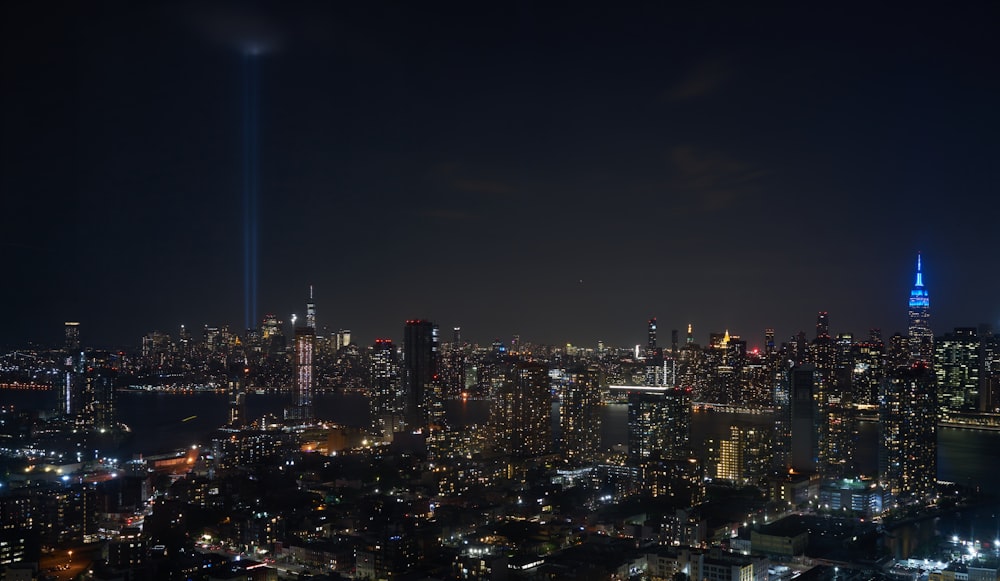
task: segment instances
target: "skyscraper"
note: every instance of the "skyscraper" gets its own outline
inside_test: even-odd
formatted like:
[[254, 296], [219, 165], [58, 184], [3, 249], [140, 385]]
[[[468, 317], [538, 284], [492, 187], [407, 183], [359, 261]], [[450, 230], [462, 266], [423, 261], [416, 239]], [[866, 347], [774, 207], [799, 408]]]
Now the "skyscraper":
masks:
[[816, 472], [819, 453], [819, 441], [820, 431], [819, 412], [816, 400], [816, 368], [810, 365], [795, 366], [789, 371], [791, 431], [790, 467], [800, 472]]
[[550, 383], [547, 365], [513, 358], [503, 362], [503, 379], [497, 391], [491, 411], [491, 421], [494, 431], [494, 447], [502, 456], [517, 458], [530, 458], [550, 453], [552, 447], [551, 426], [551, 406]]
[[310, 420], [314, 418], [313, 411], [314, 379], [314, 367], [315, 333], [314, 329], [307, 327], [297, 327], [295, 331], [294, 353], [295, 361], [295, 377], [293, 391], [293, 408], [288, 416], [292, 419]]
[[929, 295], [923, 283], [922, 276], [922, 263], [920, 254], [918, 253], [915, 283], [910, 293], [908, 304], [909, 326], [909, 345], [911, 360], [924, 362], [927, 366], [931, 366], [933, 362], [933, 333], [930, 327], [929, 300]]
[[628, 456], [631, 464], [638, 465], [649, 458], [687, 459], [690, 455], [691, 399], [692, 390], [688, 388], [678, 388], [615, 386], [615, 390], [626, 390], [628, 394]]
[[380, 338], [375, 341], [371, 354], [369, 371], [370, 376], [371, 393], [370, 397], [372, 430], [385, 441], [391, 440], [392, 434], [400, 428], [404, 407], [404, 398], [400, 388], [399, 375], [399, 368], [395, 347], [391, 339], [384, 339]]
[[974, 411], [979, 409], [981, 363], [981, 344], [976, 327], [962, 327], [935, 339], [934, 348], [935, 357], [934, 367], [937, 383], [938, 400], [942, 411]]
[[581, 366], [568, 371], [568, 380], [563, 388], [559, 419], [561, 434], [561, 452], [564, 458], [587, 462], [595, 459], [600, 443], [600, 428], [601, 424], [600, 407], [601, 401], [599, 385], [599, 372], [596, 366]]
[[934, 375], [925, 363], [918, 361], [907, 367], [898, 367], [892, 370], [884, 383], [880, 406], [880, 422], [879, 473], [882, 486], [901, 502], [917, 502], [934, 494], [937, 480], [937, 423], [935, 385]]
[[79, 351], [81, 345], [80, 338], [80, 323], [75, 321], [71, 322], [69, 321], [64, 323], [65, 341], [65, 349], [68, 353], [72, 354]]
[[403, 385], [406, 398], [406, 422], [413, 428], [424, 426], [427, 422], [425, 399], [427, 386], [439, 374], [438, 326], [430, 321], [422, 320], [408, 320], [404, 328], [403, 360]]
[[660, 386], [665, 385], [665, 374], [663, 353], [662, 349], [657, 346], [657, 322], [655, 317], [648, 320], [647, 340], [647, 344], [644, 355], [646, 371], [646, 375], [645, 384], [651, 386]]
[[313, 293], [313, 286], [310, 284], [309, 291], [309, 298], [306, 307], [306, 326], [314, 330], [316, 329], [316, 306]]

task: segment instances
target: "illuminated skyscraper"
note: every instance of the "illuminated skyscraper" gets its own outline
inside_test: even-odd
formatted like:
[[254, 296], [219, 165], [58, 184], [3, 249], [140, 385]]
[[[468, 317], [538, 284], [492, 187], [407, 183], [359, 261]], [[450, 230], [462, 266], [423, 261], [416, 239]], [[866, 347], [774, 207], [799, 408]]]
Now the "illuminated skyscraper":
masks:
[[65, 322], [64, 326], [65, 336], [65, 349], [68, 353], [72, 354], [79, 351], [81, 345], [80, 338], [80, 322]]
[[599, 373], [597, 367], [580, 367], [569, 370], [568, 379], [563, 389], [560, 409], [561, 453], [566, 458], [587, 462], [594, 459], [600, 444], [600, 430], [601, 424], [600, 407], [601, 401], [599, 383]]
[[371, 389], [370, 398], [372, 429], [386, 441], [391, 440], [392, 434], [400, 428], [404, 409], [404, 398], [400, 386], [396, 348], [391, 339], [376, 339], [371, 354], [369, 371]]
[[427, 420], [427, 412], [425, 404], [425, 391], [428, 385], [439, 374], [438, 326], [430, 321], [422, 320], [408, 320], [404, 328], [404, 337], [403, 384], [406, 397], [406, 421], [413, 429], [425, 425]]
[[310, 420], [314, 418], [313, 409], [314, 383], [314, 367], [315, 333], [314, 329], [307, 327], [299, 327], [295, 329], [294, 369], [295, 373], [293, 393], [293, 407], [288, 415], [289, 419]]
[[503, 378], [493, 402], [490, 419], [494, 432], [494, 446], [501, 455], [514, 458], [532, 458], [550, 453], [552, 449], [550, 380], [547, 365], [515, 359], [508, 359], [503, 366]]
[[942, 411], [976, 411], [979, 407], [981, 364], [981, 344], [976, 327], [961, 327], [936, 339], [934, 345], [935, 358], [934, 367], [937, 383], [938, 398]]
[[757, 484], [765, 480], [770, 473], [772, 450], [771, 444], [772, 440], [768, 432], [760, 427], [750, 424], [736, 424], [730, 426], [730, 437], [718, 442], [718, 458], [714, 465], [714, 474], [710, 473], [712, 477], [730, 481], [740, 485]]
[[884, 384], [880, 405], [880, 424], [879, 474], [882, 486], [901, 502], [918, 502], [931, 496], [936, 492], [937, 470], [937, 424], [935, 384], [934, 374], [925, 363], [918, 361], [908, 367], [899, 367], [890, 372]]
[[638, 465], [649, 458], [686, 459], [691, 455], [690, 442], [691, 416], [691, 388], [638, 387], [628, 386], [612, 386], [616, 390], [626, 390], [628, 395], [628, 456], [631, 464]]
[[645, 384], [651, 386], [661, 386], [665, 385], [665, 376], [664, 359], [662, 349], [657, 346], [657, 322], [655, 317], [648, 320], [648, 325], [647, 344], [644, 355], [646, 371], [646, 375]]
[[316, 306], [313, 294], [313, 286], [310, 284], [309, 291], [309, 298], [306, 307], [306, 326], [314, 330], [316, 329]]
[[930, 325], [929, 302], [929, 295], [923, 283], [922, 276], [922, 263], [920, 254], [918, 254], [915, 284], [911, 290], [908, 303], [909, 325], [909, 345], [911, 360], [924, 362], [927, 366], [931, 366], [933, 362], [933, 335]]

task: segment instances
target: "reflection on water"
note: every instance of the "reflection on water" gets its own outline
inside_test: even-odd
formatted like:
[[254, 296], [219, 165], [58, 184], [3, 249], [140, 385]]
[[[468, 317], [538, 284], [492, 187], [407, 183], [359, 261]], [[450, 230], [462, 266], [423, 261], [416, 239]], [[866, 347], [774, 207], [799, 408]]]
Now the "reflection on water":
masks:
[[[213, 430], [228, 420], [228, 397], [221, 393], [169, 394], [153, 392], [117, 392], [120, 419], [133, 428], [133, 437], [116, 451], [123, 456], [138, 452], [148, 453], [183, 447], [202, 440]], [[987, 489], [1000, 478], [1000, 432], [941, 428], [938, 432], [939, 479], [965, 485], [976, 484]], [[318, 394], [315, 398], [315, 409], [320, 418], [350, 426], [363, 427], [369, 424], [368, 398], [356, 392]], [[703, 410], [692, 415], [692, 448], [702, 450], [705, 439], [727, 437], [730, 424], [739, 421], [764, 426], [772, 421], [767, 415], [745, 415]], [[627, 442], [627, 404], [613, 404], [602, 407], [601, 442], [606, 447]], [[457, 426], [484, 424], [488, 419], [490, 402], [484, 400], [446, 401], [445, 411], [449, 419]], [[857, 458], [860, 471], [867, 474], [876, 473], [878, 424], [874, 422], [861, 422]], [[0, 393], [0, 402], [24, 408], [54, 409], [55, 391], [19, 391], [5, 390]], [[255, 419], [269, 413], [281, 416], [283, 408], [290, 403], [290, 394], [248, 394], [246, 402], [248, 418]], [[554, 433], [558, 434], [557, 415], [554, 419]], [[558, 404], [553, 411], [558, 414]]]

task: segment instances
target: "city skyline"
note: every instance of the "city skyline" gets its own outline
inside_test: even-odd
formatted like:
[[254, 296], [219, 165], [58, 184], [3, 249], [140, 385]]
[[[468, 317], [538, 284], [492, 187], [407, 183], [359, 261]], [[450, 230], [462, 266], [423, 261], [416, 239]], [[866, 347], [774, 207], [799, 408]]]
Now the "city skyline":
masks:
[[[819, 335], [819, 326], [814, 332], [809, 325], [802, 325], [795, 331], [783, 333], [770, 326], [763, 327], [756, 332], [744, 333], [739, 329], [727, 327], [717, 328], [700, 328], [695, 322], [689, 322], [682, 325], [675, 325], [663, 331], [666, 336], [676, 331], [679, 336], [690, 328], [694, 330], [692, 335], [695, 343], [707, 344], [710, 335], [724, 332], [745, 341], [750, 349], [764, 350], [773, 338], [779, 345], [788, 340], [794, 340], [797, 333], [804, 333], [809, 339]], [[369, 333], [349, 330], [342, 326], [316, 326], [316, 305], [313, 286], [309, 285], [309, 296], [303, 303], [307, 327], [333, 336], [343, 331], [351, 332], [354, 343], [371, 344], [391, 335], [400, 341], [413, 320], [408, 319], [399, 323], [404, 332], [396, 336], [400, 329], [390, 332], [376, 331], [369, 339]], [[923, 277], [922, 254], [916, 256], [916, 268], [911, 274], [911, 280], [916, 280], [913, 289], [919, 289], [924, 301], [923, 325], [929, 325], [920, 333], [930, 338], [946, 335], [957, 329], [976, 328], [986, 325], [988, 329], [996, 329], [989, 323], [984, 321], [941, 327], [935, 326], [934, 308], [927, 309], [929, 291], [924, 288]], [[909, 328], [892, 329], [876, 326], [865, 327], [861, 330], [841, 328], [834, 325], [831, 330], [828, 311], [815, 311], [820, 319], [828, 336], [835, 336], [843, 333], [852, 334], [856, 341], [864, 341], [872, 330], [878, 330], [883, 340], [897, 333], [905, 337], [913, 335], [913, 297], [917, 290], [911, 290], [908, 317]], [[507, 335], [487, 334], [477, 338], [471, 343], [485, 345], [497, 341], [507, 344], [515, 337], [537, 344], [554, 345], [572, 344], [578, 347], [593, 348], [599, 343], [620, 348], [630, 348], [642, 345], [638, 333], [634, 333], [637, 338], [634, 342], [614, 343], [597, 337], [590, 342], [540, 341], [515, 331]], [[214, 323], [205, 323], [195, 326], [180, 324], [171, 329], [148, 329], [130, 343], [84, 345], [88, 348], [125, 348], [137, 345], [143, 335], [153, 332], [165, 332], [171, 335], [179, 330], [190, 333], [192, 329], [228, 327], [230, 332], [238, 336], [246, 335], [244, 331], [230, 325]], [[296, 313], [291, 313], [286, 321], [273, 313], [265, 313], [254, 331], [259, 332], [269, 324], [279, 324], [290, 336], [303, 326], [296, 322], [304, 318]], [[657, 317], [653, 316], [647, 323], [646, 342], [655, 341]], [[81, 321], [66, 321], [64, 325], [73, 325], [77, 342], [79, 342]], [[66, 338], [61, 335], [49, 342], [48, 346], [57, 346]], [[461, 324], [455, 324], [454, 329], [462, 329]], [[56, 332], [62, 332], [61, 326]]]
[[[697, 340], [727, 329], [762, 348], [764, 329], [774, 328], [779, 342], [811, 326], [817, 312], [828, 311], [832, 333], [907, 332], [908, 320], [898, 301], [912, 286], [913, 261], [922, 252], [934, 334], [986, 323], [1000, 328], [1000, 271], [991, 267], [995, 207], [999, 79], [990, 73], [998, 14], [995, 5], [967, 5], [936, 13], [872, 7], [861, 16], [848, 8], [672, 7], [455, 6], [437, 11], [387, 3], [348, 7], [275, 4], [150, 3], [101, 11], [71, 5], [52, 11], [25, 4], [2, 7], [5, 88], [0, 95], [0, 186], [6, 202], [0, 234], [6, 274], [1, 297], [10, 307], [0, 344], [59, 344], [63, 321], [80, 321], [85, 346], [131, 346], [146, 332], [228, 325], [238, 334], [246, 319], [305, 317], [308, 288], [314, 287], [317, 329], [351, 329], [361, 343], [401, 335], [402, 321], [425, 318], [481, 344], [517, 334], [540, 344], [645, 344], [643, 321], [658, 317], [662, 337], [693, 322]], [[253, 54], [256, 130], [246, 131], [244, 60]], [[255, 164], [259, 183], [252, 192], [258, 224], [246, 230], [246, 164]]]

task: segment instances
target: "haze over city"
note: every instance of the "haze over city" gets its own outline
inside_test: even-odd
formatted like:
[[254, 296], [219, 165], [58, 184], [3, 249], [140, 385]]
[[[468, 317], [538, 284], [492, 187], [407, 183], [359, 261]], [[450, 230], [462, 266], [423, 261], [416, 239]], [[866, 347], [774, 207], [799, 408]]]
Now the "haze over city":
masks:
[[195, 3], [64, 5], [58, 11], [23, 3], [3, 6], [2, 166], [4, 301], [10, 306], [0, 343], [59, 343], [62, 321], [81, 320], [90, 345], [135, 345], [142, 333], [215, 325], [244, 326], [245, 60], [252, 53], [257, 69], [257, 324], [265, 313], [302, 316], [309, 285], [314, 285], [321, 327], [352, 329], [360, 342], [400, 334], [402, 320], [418, 317], [465, 328], [465, 336], [480, 343], [517, 334], [536, 342], [629, 345], [643, 341], [643, 320], [656, 315], [665, 330], [694, 324], [699, 341], [726, 328], [758, 345], [767, 326], [782, 339], [811, 328], [816, 311], [829, 311], [834, 332], [906, 331], [898, 300], [910, 289], [916, 254], [922, 251], [936, 329], [1000, 322], [1000, 281], [990, 242], [996, 222], [998, 135], [995, 5], [972, 2], [942, 12], [891, 8], [725, 6], [458, 4], [433, 9], [408, 3], [328, 5]]

